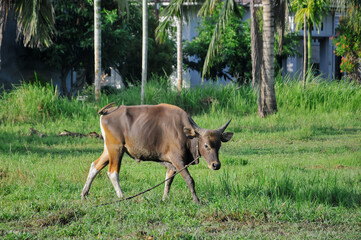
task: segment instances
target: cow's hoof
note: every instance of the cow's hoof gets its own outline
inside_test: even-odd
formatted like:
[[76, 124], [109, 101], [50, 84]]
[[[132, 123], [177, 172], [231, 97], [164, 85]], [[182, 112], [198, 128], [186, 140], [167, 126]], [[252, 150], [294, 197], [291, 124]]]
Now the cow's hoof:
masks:
[[81, 194], [81, 200], [83, 201], [87, 199], [87, 194]]

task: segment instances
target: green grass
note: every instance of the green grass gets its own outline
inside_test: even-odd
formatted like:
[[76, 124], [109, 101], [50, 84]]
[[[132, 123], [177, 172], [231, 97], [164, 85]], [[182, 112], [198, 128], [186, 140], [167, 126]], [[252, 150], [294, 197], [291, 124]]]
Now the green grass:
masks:
[[[113, 239], [323, 239], [360, 239], [361, 232], [361, 87], [343, 83], [310, 83], [305, 92], [298, 83], [278, 83], [276, 87], [279, 113], [262, 120], [256, 116], [256, 97], [248, 86], [237, 89], [233, 86], [200, 88], [184, 91], [182, 101], [178, 101], [176, 93], [170, 91], [165, 83], [150, 83], [147, 89], [147, 102], [151, 104], [162, 102], [177, 104], [191, 112], [198, 125], [205, 128], [218, 128], [232, 116], [232, 121], [228, 129], [236, 133], [231, 141], [222, 145], [220, 156], [222, 167], [219, 171], [210, 171], [202, 158], [199, 165], [189, 167], [195, 181], [197, 193], [202, 203], [199, 207], [193, 203], [191, 195], [181, 176], [175, 178], [168, 201], [162, 203], [163, 186], [132, 200], [106, 206], [97, 205], [116, 200], [115, 192], [104, 169], [95, 179], [87, 202], [80, 201], [80, 193], [87, 176], [90, 165], [102, 152], [103, 143], [99, 139], [62, 137], [56, 135], [65, 129], [76, 132], [87, 133], [93, 131], [99, 132], [99, 120], [92, 100], [83, 102], [59, 98], [52, 87], [40, 88], [34, 85], [25, 85], [1, 97], [0, 114], [0, 237], [7, 239], [42, 239], [46, 238]], [[127, 197], [165, 180], [165, 168], [156, 163], [144, 162], [138, 163], [126, 156], [123, 160], [120, 175], [121, 188]], [[102, 97], [102, 105], [114, 101], [118, 104], [139, 104], [139, 87], [134, 87], [127, 91]], [[47, 137], [30, 136], [30, 127], [46, 133]]]

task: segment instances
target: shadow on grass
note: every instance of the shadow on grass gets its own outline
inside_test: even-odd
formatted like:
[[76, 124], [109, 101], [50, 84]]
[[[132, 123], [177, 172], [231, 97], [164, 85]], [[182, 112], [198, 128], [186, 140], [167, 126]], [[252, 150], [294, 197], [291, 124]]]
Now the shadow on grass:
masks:
[[[343, 128], [325, 127], [311, 126], [310, 131], [310, 137], [315, 137], [325, 135], [329, 135], [329, 136], [333, 135], [354, 134], [361, 132], [361, 128]], [[291, 131], [297, 129], [294, 127], [287, 127], [283, 126], [283, 127], [278, 126], [274, 127], [260, 126], [249, 126], [251, 127], [247, 127], [235, 128], [234, 131], [236, 133], [241, 133], [245, 131], [253, 132], [258, 133], [275, 133], [286, 132]]]
[[[74, 155], [74, 153], [92, 153], [97, 152], [101, 153], [103, 149], [103, 143], [101, 140], [95, 139], [75, 137], [63, 136], [57, 136], [55, 135], [42, 137], [36, 136], [22, 135], [6, 133], [0, 133], [0, 142], [4, 142], [0, 146], [0, 153], [4, 154], [27, 154], [32, 153], [41, 155], [50, 154], [60, 154], [64, 157], [71, 155]], [[89, 146], [93, 146], [95, 145], [97, 146], [92, 148]]]

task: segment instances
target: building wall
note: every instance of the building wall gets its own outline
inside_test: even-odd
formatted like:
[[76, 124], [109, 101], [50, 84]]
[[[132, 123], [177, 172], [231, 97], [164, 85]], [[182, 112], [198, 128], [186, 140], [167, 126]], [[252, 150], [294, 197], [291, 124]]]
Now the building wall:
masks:
[[[317, 69], [316, 73], [321, 75], [325, 78], [329, 78], [330, 79], [334, 77], [336, 65], [335, 60], [334, 47], [330, 38], [335, 35], [335, 30], [338, 24], [339, 16], [336, 16], [330, 13], [330, 15], [324, 17], [319, 29], [315, 28], [312, 31], [312, 62]], [[297, 75], [302, 73], [303, 69], [303, 56], [300, 57], [289, 57], [284, 68], [286, 68], [288, 73], [292, 75]], [[299, 32], [300, 36], [299, 47], [299, 52], [303, 55], [303, 29]], [[295, 27], [293, 15], [289, 17], [290, 27], [291, 31], [295, 31]]]

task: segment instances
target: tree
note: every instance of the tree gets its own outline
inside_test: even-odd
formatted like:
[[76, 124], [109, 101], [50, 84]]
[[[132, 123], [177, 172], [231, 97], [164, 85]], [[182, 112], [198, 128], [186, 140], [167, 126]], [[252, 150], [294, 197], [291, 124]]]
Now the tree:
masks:
[[354, 2], [350, 7], [346, 9], [346, 14], [340, 19], [338, 28], [337, 29], [337, 37], [333, 41], [336, 47], [335, 51], [336, 55], [343, 57], [340, 65], [341, 71], [345, 73], [348, 77], [354, 81], [359, 84], [361, 76], [361, 10], [360, 12], [361, 3]]
[[183, 66], [182, 47], [183, 49], [182, 42], [182, 27], [183, 20], [182, 7], [184, 3], [191, 2], [191, 0], [172, 0], [168, 6], [161, 11], [161, 16], [163, 19], [159, 24], [156, 30], [156, 36], [157, 40], [161, 43], [167, 39], [168, 35], [168, 30], [172, 24], [176, 21], [177, 33], [176, 37], [177, 41], [176, 40], [177, 46], [177, 89], [179, 96], [182, 88], [182, 83], [183, 79], [182, 78]]
[[257, 10], [254, 5], [254, 0], [251, 0], [250, 4], [251, 24], [251, 48], [252, 70], [252, 87], [254, 88], [259, 87], [261, 76], [261, 71], [258, 70], [261, 68], [262, 43], [262, 39], [260, 33], [259, 25], [260, 21], [257, 14]]
[[274, 9], [272, 5], [272, 0], [262, 0], [263, 8], [263, 52], [262, 56], [263, 60], [263, 63], [261, 67], [261, 74], [262, 76], [260, 84], [260, 89], [258, 101], [258, 115], [261, 117], [265, 117], [277, 111], [277, 106], [275, 93], [274, 82]]
[[[39, 58], [44, 62], [60, 71], [61, 75], [62, 88], [64, 96], [71, 96], [75, 93], [81, 90], [84, 84], [94, 85], [94, 30], [92, 22], [93, 18], [93, 6], [86, 0], [74, 2], [70, 2], [66, 0], [55, 0], [54, 7], [56, 19], [56, 35], [53, 40], [55, 43], [48, 47], [44, 47], [40, 50], [31, 50], [33, 58]], [[102, 71], [111, 67], [122, 75], [127, 88], [131, 84], [138, 84], [141, 78], [141, 66], [140, 64], [142, 56], [141, 49], [141, 13], [139, 5], [131, 5], [126, 19], [124, 16], [125, 12], [119, 14], [117, 4], [112, 1], [103, 1], [101, 14], [102, 22], [102, 44], [101, 48], [102, 58]], [[156, 27], [156, 20], [151, 16], [149, 20], [150, 34], [149, 39], [150, 63], [147, 71], [161, 76], [172, 73], [172, 66], [175, 62], [174, 53], [175, 51], [174, 42], [167, 41], [162, 45], [156, 44], [154, 40], [154, 31]], [[71, 70], [75, 70], [77, 73], [76, 83], [70, 85], [69, 89], [66, 88], [66, 78]], [[79, 79], [78, 73], [84, 77]]]
[[307, 56], [308, 60], [307, 61], [307, 68], [311, 70], [312, 64], [311, 60], [312, 56], [312, 28], [315, 26], [318, 30], [322, 20], [323, 15], [327, 13], [328, 9], [328, 0], [291, 0], [291, 9], [295, 14], [296, 30], [300, 30], [304, 23], [304, 17], [306, 14], [307, 28], [307, 33], [308, 37], [307, 46], [303, 47], [308, 49]]
[[[220, 78], [231, 80], [233, 80], [239, 84], [244, 84], [250, 82], [252, 66], [249, 57], [251, 55], [249, 25], [247, 21], [242, 21], [240, 17], [233, 15], [228, 17], [224, 32], [220, 38], [220, 50], [216, 57], [210, 59], [209, 68], [205, 76], [207, 78], [213, 80]], [[191, 41], [187, 41], [184, 48], [184, 62], [189, 68], [200, 72], [203, 70], [203, 64], [207, 55], [208, 48], [212, 37], [215, 26], [215, 24], [218, 20], [220, 12], [223, 6], [222, 2], [216, 4], [214, 13], [210, 16], [202, 17], [196, 29], [198, 35]], [[239, 7], [239, 11], [242, 17], [244, 14], [243, 7]]]
[[[272, 4], [272, 0], [262, 0], [263, 8], [263, 48], [262, 57], [260, 91], [258, 101], [258, 115], [261, 117], [265, 117], [277, 111], [277, 106], [274, 85], [274, 13], [274, 7]], [[217, 54], [219, 47], [218, 43], [226, 22], [231, 13], [239, 15], [234, 0], [225, 0], [219, 19], [215, 26], [212, 39], [209, 47], [206, 59], [204, 63], [203, 74], [205, 74], [209, 67], [209, 60]], [[214, 13], [214, 0], [208, 0], [203, 5], [200, 11], [200, 14], [206, 15]]]
[[182, 88], [183, 80], [182, 76], [183, 70], [183, 55], [182, 36], [183, 20], [182, 16], [182, 12], [180, 12], [179, 15], [176, 20], [177, 32], [176, 34], [177, 54], [177, 90], [179, 95], [180, 95]]
[[145, 86], [147, 79], [147, 74], [148, 46], [148, 13], [147, 0], [143, 0], [142, 3], [142, 13], [143, 11], [142, 20], [142, 33], [143, 31], [142, 40], [142, 73], [141, 92], [141, 104], [144, 104], [145, 98]]
[[94, 0], [94, 75], [95, 95], [95, 100], [96, 102], [100, 102], [100, 97], [101, 77], [101, 26], [101, 13], [100, 15], [101, 7], [100, 9], [101, 0]]
[[[50, 0], [35, 0], [31, 1], [23, 0], [0, 0], [0, 50], [1, 48], [2, 34], [6, 26], [6, 23], [9, 11], [13, 11], [17, 20], [18, 24], [18, 28], [20, 31], [19, 40], [22, 40], [23, 46], [36, 47], [46, 47], [52, 45], [52, 37], [55, 31], [54, 24], [54, 13], [52, 5]], [[1, 60], [1, 54], [0, 57]], [[1, 64], [0, 67], [1, 70]]]

